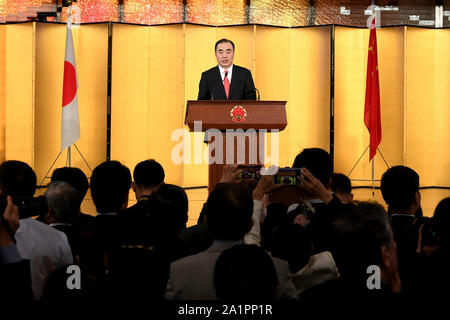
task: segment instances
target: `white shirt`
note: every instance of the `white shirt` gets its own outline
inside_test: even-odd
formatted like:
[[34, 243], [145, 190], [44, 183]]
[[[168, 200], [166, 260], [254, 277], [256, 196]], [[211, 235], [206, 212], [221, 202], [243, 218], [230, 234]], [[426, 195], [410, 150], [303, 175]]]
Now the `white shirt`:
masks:
[[329, 251], [323, 251], [323, 252], [310, 256], [308, 263], [300, 270], [295, 273], [291, 278], [298, 291], [298, 295], [309, 288], [327, 281], [339, 278], [340, 274], [338, 270], [332, 255]]
[[40, 299], [42, 294], [45, 281], [49, 274], [55, 270], [68, 264], [73, 264], [73, 256], [67, 238], [65, 234], [41, 222], [31, 218], [20, 219], [20, 225], [15, 235], [17, 248], [22, 259], [30, 260], [31, 277], [32, 283], [32, 288], [35, 299]]
[[253, 223], [252, 228], [245, 234], [244, 239], [245, 243], [248, 244], [253, 244], [259, 246], [261, 245], [261, 232], [260, 228], [261, 218], [263, 214], [263, 202], [259, 200], [253, 200], [254, 205], [252, 217]]
[[224, 82], [225, 76], [225, 71], [228, 71], [227, 77], [229, 81], [230, 87], [231, 85], [232, 74], [233, 68], [233, 64], [227, 69], [229, 70], [226, 70], [222, 67], [219, 64], [219, 70], [221, 75], [222, 81], [223, 82]]

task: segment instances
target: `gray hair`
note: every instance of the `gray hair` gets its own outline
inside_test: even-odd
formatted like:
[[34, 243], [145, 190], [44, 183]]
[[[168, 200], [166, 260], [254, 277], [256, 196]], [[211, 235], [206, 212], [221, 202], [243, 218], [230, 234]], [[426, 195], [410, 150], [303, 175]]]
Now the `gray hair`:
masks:
[[67, 183], [62, 181], [55, 181], [50, 184], [48, 189], [45, 194], [50, 212], [51, 217], [57, 222], [64, 223], [72, 223], [76, 220], [79, 215], [80, 211], [80, 205], [79, 196], [77, 190], [73, 187]]

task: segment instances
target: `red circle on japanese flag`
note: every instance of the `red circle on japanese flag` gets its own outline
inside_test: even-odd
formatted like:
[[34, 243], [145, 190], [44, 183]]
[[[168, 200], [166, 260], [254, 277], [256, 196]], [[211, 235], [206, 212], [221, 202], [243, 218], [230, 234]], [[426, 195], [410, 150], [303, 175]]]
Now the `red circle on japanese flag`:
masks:
[[64, 72], [63, 93], [63, 107], [70, 103], [74, 98], [76, 94], [77, 90], [76, 79], [76, 72], [74, 67], [70, 62], [66, 61], [65, 60], [64, 68]]

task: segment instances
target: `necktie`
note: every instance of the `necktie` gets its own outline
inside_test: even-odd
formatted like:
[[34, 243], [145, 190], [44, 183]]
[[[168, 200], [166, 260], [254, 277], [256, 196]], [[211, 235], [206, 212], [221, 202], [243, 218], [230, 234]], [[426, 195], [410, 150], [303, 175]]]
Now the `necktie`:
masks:
[[224, 86], [227, 99], [228, 99], [230, 87], [229, 80], [227, 76], [228, 72], [229, 71], [225, 71], [224, 82]]

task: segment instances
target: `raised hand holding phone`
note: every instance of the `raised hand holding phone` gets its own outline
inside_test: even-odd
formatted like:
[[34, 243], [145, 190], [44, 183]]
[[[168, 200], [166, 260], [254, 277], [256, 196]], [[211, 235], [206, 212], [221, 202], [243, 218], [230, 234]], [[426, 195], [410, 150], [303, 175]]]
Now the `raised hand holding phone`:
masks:
[[219, 183], [237, 183], [241, 180], [238, 176], [242, 173], [242, 169], [239, 169], [239, 165], [235, 164], [233, 165], [224, 165], [222, 171], [222, 175], [220, 180]]
[[297, 176], [301, 183], [301, 187], [306, 191], [312, 195], [318, 196], [321, 199], [327, 204], [333, 199], [331, 191], [326, 188], [319, 179], [315, 178], [314, 175], [305, 168], [302, 168], [302, 175]]

